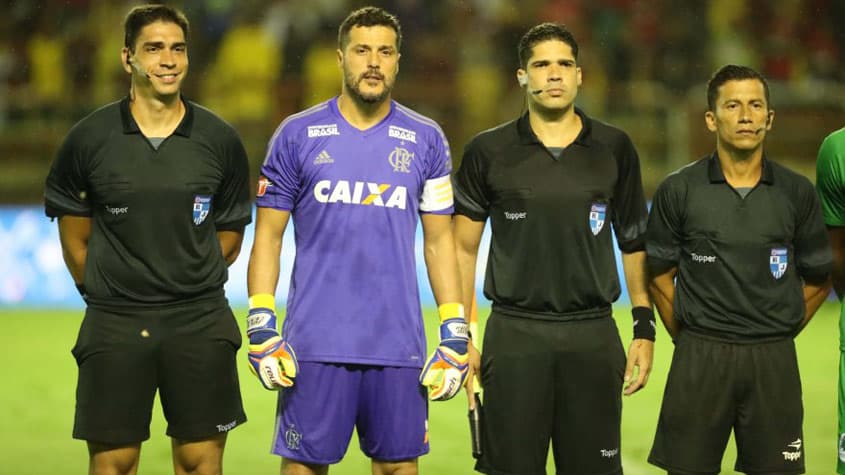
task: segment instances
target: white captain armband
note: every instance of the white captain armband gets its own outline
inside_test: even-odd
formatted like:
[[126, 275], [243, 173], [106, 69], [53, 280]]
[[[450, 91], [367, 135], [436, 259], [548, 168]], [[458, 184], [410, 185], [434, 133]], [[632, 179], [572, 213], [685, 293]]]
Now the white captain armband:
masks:
[[453, 206], [453, 193], [450, 175], [446, 175], [442, 177], [426, 180], [420, 202], [419, 211], [426, 212], [440, 211], [449, 208]]

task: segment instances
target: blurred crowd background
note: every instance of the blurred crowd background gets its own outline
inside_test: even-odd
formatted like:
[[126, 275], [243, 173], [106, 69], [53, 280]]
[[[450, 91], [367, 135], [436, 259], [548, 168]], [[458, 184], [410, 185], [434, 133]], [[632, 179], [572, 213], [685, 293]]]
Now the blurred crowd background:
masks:
[[[516, 84], [516, 43], [528, 27], [545, 20], [567, 24], [579, 42], [584, 84], [577, 102], [590, 115], [625, 128], [640, 152], [648, 196], [667, 173], [712, 150], [714, 139], [704, 126], [705, 83], [714, 70], [727, 62], [755, 66], [771, 80], [775, 123], [767, 144], [769, 155], [813, 177], [815, 153], [825, 135], [845, 125], [845, 2], [838, 0], [429, 0], [360, 1], [346, 0], [186, 0], [167, 2], [184, 9], [192, 25], [189, 48], [191, 70], [184, 87], [185, 96], [208, 107], [236, 126], [243, 138], [256, 173], [273, 130], [285, 116], [339, 93], [340, 79], [335, 55], [337, 26], [351, 9], [369, 4], [383, 6], [400, 17], [404, 35], [400, 73], [394, 98], [442, 123], [458, 164], [464, 144], [477, 132], [517, 116], [524, 108], [524, 91]], [[56, 149], [71, 125], [99, 106], [125, 96], [129, 79], [120, 66], [123, 16], [135, 2], [108, 0], [4, 0], [0, 24], [0, 203], [36, 204], [41, 201], [43, 181]]]

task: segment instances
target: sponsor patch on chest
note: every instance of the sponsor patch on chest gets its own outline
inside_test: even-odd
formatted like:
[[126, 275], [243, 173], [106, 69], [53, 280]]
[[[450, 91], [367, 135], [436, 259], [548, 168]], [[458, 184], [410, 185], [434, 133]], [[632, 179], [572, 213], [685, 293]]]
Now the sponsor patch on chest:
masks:
[[391, 125], [388, 132], [389, 137], [398, 139], [404, 141], [408, 141], [416, 144], [416, 132], [414, 131]]
[[308, 126], [307, 131], [309, 139], [310, 138], [332, 136], [340, 136], [339, 130], [337, 124], [326, 124], [324, 125], [320, 125]]

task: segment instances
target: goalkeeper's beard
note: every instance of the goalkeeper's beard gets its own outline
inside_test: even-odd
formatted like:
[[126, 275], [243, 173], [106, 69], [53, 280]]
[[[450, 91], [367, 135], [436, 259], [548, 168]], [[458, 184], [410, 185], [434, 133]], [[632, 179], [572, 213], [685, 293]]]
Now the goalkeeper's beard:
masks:
[[368, 94], [363, 92], [360, 87], [362, 82], [366, 80], [366, 76], [373, 73], [368, 71], [360, 75], [356, 78], [353, 73], [347, 71], [344, 75], [344, 80], [346, 88], [353, 100], [359, 103], [369, 105], [379, 104], [385, 101], [391, 94], [393, 86], [393, 81], [389, 82], [387, 77], [383, 74], [379, 73], [383, 86], [382, 92], [375, 94]]

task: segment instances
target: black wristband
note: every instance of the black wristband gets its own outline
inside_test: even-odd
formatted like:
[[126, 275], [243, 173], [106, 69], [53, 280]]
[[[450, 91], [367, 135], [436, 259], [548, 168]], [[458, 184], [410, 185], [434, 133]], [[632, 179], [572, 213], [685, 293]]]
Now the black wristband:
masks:
[[656, 323], [654, 311], [651, 308], [638, 306], [632, 309], [633, 325], [633, 339], [646, 339], [651, 341], [655, 341], [656, 329]]

